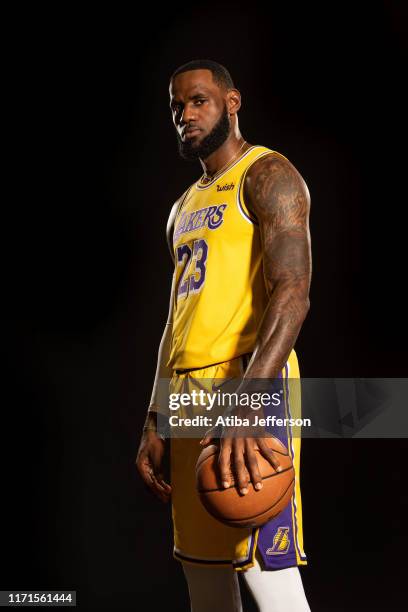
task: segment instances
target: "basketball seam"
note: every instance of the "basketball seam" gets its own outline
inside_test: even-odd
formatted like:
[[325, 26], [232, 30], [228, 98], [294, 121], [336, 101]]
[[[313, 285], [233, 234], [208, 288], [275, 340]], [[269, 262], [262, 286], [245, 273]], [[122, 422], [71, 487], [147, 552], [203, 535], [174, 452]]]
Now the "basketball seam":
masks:
[[282, 499], [287, 493], [289, 489], [292, 485], [294, 482], [294, 478], [290, 483], [287, 488], [277, 501], [269, 508], [260, 514], [250, 515], [252, 516], [247, 517], [243, 517], [239, 519], [223, 519], [219, 518], [216, 520], [221, 520], [230, 523], [241, 523], [244, 521], [246, 521], [259, 518], [260, 517], [265, 514], [269, 513]]

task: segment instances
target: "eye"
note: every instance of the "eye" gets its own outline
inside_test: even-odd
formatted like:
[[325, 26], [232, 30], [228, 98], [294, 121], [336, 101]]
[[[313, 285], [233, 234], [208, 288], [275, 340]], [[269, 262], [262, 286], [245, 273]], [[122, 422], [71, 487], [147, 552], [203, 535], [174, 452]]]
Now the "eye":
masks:
[[197, 99], [195, 102], [196, 106], [198, 103], [198, 105], [202, 105], [206, 100], [207, 99]]

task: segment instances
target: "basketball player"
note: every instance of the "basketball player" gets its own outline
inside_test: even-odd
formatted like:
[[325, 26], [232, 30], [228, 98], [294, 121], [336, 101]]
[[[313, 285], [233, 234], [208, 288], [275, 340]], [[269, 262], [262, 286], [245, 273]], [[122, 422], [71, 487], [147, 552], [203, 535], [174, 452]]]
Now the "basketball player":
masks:
[[[208, 444], [216, 434], [211, 430], [203, 439], [171, 438], [171, 486], [163, 480], [162, 467], [165, 440], [157, 432], [157, 414], [160, 410], [158, 389], [160, 379], [171, 378], [171, 389], [193, 390], [203, 380], [241, 377], [245, 379], [299, 379], [297, 359], [293, 347], [308, 311], [311, 261], [308, 221], [310, 198], [306, 184], [294, 166], [281, 154], [263, 146], [250, 145], [240, 133], [237, 114], [241, 105], [241, 97], [226, 69], [214, 61], [198, 60], [184, 65], [175, 71], [170, 80], [170, 105], [181, 157], [201, 162], [203, 174], [174, 204], [168, 221], [168, 241], [175, 265], [170, 302], [170, 311], [160, 347], [155, 382], [136, 463], [143, 480], [163, 503], [172, 498], [175, 557], [181, 561], [188, 584], [192, 612], [242, 610], [237, 573], [241, 572], [261, 611], [280, 612], [303, 612], [310, 609], [305, 597], [298, 566], [306, 563], [303, 546], [299, 476], [300, 439], [285, 431], [283, 441], [289, 450], [296, 470], [295, 490], [291, 501], [282, 513], [257, 530], [227, 527], [209, 515], [201, 505], [195, 487], [195, 464], [204, 444]], [[247, 494], [250, 481], [256, 490], [263, 488], [254, 449], [257, 442], [262, 454], [279, 470], [279, 459], [268, 448], [263, 439], [236, 436], [232, 426], [219, 440], [219, 466], [223, 487], [229, 487], [231, 470], [236, 473], [238, 487], [242, 495]], [[300, 408], [300, 396], [295, 392], [282, 408], [286, 415]]]

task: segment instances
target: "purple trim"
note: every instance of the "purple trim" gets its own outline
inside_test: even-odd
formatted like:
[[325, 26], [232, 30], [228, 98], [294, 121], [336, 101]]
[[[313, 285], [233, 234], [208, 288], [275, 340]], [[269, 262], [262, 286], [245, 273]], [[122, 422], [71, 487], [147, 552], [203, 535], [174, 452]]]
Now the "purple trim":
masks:
[[240, 182], [238, 186], [237, 196], [237, 200], [238, 206], [240, 210], [244, 217], [252, 223], [257, 226], [259, 226], [259, 225], [258, 221], [250, 216], [249, 215], [249, 210], [248, 213], [247, 213], [243, 206], [241, 199], [241, 186], [244, 178], [248, 170], [251, 166], [248, 166], [245, 170], [241, 178]]
[[284, 555], [286, 556], [281, 556], [274, 559], [274, 563], [273, 567], [269, 566], [264, 563], [264, 560], [262, 556], [262, 569], [265, 571], [274, 571], [291, 567], [298, 566], [298, 562], [296, 556], [290, 555]]

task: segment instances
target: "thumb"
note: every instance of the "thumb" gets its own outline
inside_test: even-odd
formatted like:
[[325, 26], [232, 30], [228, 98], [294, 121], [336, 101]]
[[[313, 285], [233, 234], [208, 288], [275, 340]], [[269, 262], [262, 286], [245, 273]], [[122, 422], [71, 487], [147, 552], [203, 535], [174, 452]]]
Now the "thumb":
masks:
[[211, 429], [207, 431], [204, 436], [200, 442], [200, 445], [204, 446], [208, 445], [211, 441], [212, 440], [216, 437], [214, 429]]
[[211, 441], [212, 440], [216, 440], [219, 436], [219, 432], [217, 427], [212, 427], [212, 428], [205, 432], [204, 437], [200, 442], [201, 446], [207, 446]]

